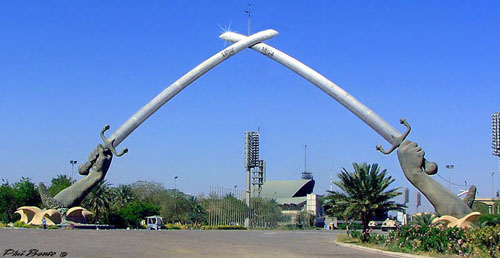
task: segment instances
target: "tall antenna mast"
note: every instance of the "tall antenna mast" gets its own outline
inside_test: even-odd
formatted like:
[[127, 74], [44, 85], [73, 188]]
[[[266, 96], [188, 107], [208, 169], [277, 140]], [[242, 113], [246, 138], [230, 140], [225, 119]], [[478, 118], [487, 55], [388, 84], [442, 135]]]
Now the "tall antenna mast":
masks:
[[313, 176], [311, 172], [307, 172], [307, 145], [305, 145], [304, 152], [304, 171], [302, 173], [302, 179], [305, 180], [312, 180], [313, 178]]
[[305, 145], [304, 158], [304, 172], [307, 172], [307, 158], [306, 160], [307, 156], [307, 145]]
[[246, 11], [244, 12], [248, 14], [248, 35], [250, 35], [251, 30], [250, 32], [251, 18], [251, 5], [249, 2], [248, 6], [248, 10], [244, 10]]
[[333, 180], [332, 169], [330, 169], [330, 191], [333, 191]]

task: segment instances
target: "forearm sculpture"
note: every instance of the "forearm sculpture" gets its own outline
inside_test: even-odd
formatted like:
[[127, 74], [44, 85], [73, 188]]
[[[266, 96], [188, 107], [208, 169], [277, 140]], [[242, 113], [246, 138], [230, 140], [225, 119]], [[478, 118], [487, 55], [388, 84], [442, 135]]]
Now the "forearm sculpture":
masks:
[[[442, 215], [449, 215], [457, 218], [461, 218], [472, 212], [468, 205], [454, 194], [440, 184], [425, 173], [422, 173], [421, 167], [424, 160], [425, 153], [415, 142], [407, 141], [403, 141], [398, 150], [398, 158], [402, 169], [406, 178], [418, 189], [422, 192], [435, 208], [436, 212]], [[472, 185], [470, 193], [465, 199], [474, 199], [475, 193], [475, 187]], [[471, 200], [468, 204], [472, 205]]]
[[113, 155], [110, 150], [105, 148], [99, 144], [90, 154], [87, 162], [79, 166], [78, 170], [79, 174], [85, 176], [81, 179], [67, 188], [58, 193], [54, 198], [50, 197], [43, 183], [39, 183], [39, 188], [42, 199], [42, 201], [47, 208], [66, 208], [78, 206], [87, 195], [99, 182], [103, 180], [110, 166]]

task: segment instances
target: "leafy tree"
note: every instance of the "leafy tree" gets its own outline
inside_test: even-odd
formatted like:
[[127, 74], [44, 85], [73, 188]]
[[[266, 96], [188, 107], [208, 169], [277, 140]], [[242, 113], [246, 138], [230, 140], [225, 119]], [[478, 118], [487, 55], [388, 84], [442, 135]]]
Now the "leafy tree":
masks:
[[165, 192], [165, 188], [162, 184], [157, 182], [137, 181], [131, 185], [132, 192], [137, 199], [138, 200], [144, 201], [152, 203], [156, 205], [160, 205], [167, 196]]
[[138, 228], [141, 220], [148, 216], [157, 215], [161, 208], [160, 206], [156, 205], [143, 201], [136, 200], [129, 203], [118, 211], [118, 214], [124, 219], [125, 219], [128, 225], [132, 225]]
[[482, 202], [476, 201], [473, 203], [472, 210], [475, 211], [479, 212], [483, 214], [487, 214], [489, 213], [489, 209], [488, 205]]
[[283, 222], [287, 219], [282, 213], [281, 209], [276, 201], [277, 200], [268, 200], [261, 198], [251, 198], [252, 225], [259, 227], [276, 227], [279, 222]]
[[161, 203], [161, 214], [168, 222], [193, 223], [204, 222], [206, 219], [205, 212], [203, 208], [198, 201], [197, 198], [183, 193], [177, 190], [166, 190], [165, 192], [166, 196]]
[[113, 196], [113, 192], [110, 187], [110, 184], [106, 180], [102, 180], [104, 181], [99, 182], [85, 198], [82, 202], [82, 206], [94, 213], [94, 222], [100, 222], [107, 214], [110, 210], [110, 206], [112, 202]]
[[211, 194], [206, 198], [201, 199], [200, 203], [206, 213], [206, 220], [210, 219], [212, 223], [222, 225], [244, 225], [244, 219], [250, 214], [250, 210], [244, 201], [237, 198], [231, 194], [227, 194], [227, 195], [223, 197], [219, 197], [215, 194]]
[[58, 175], [54, 178], [52, 178], [50, 187], [48, 189], [49, 194], [53, 197], [58, 193], [64, 189], [72, 185], [73, 181], [71, 178], [66, 175]]
[[[335, 207], [335, 205], [339, 205], [346, 209], [343, 211], [347, 214], [352, 214], [360, 219], [363, 226], [363, 240], [368, 240], [368, 225], [369, 221], [372, 216], [392, 210], [403, 211], [405, 206], [390, 200], [401, 194], [397, 188], [385, 191], [394, 180], [391, 176], [387, 176], [387, 170], [380, 171], [380, 167], [376, 164], [369, 165], [365, 163], [360, 164], [353, 163], [354, 172], [348, 172], [345, 168], [337, 175], [340, 180], [333, 183], [338, 186], [342, 191], [329, 191], [329, 195], [326, 197], [327, 203], [331, 202], [331, 207]], [[326, 212], [331, 214], [336, 212], [335, 208], [329, 208]]]
[[301, 227], [314, 227], [315, 217], [311, 212], [303, 210], [297, 214], [295, 220], [296, 220], [296, 224], [300, 226]]
[[350, 220], [354, 218], [357, 214], [354, 214], [353, 210], [348, 208], [350, 204], [346, 201], [340, 198], [336, 199], [329, 198], [329, 196], [327, 196], [327, 197], [323, 199], [323, 206], [326, 214], [330, 216], [335, 217], [341, 218], [343, 219], [346, 226], [346, 230], [348, 234], [350, 229], [349, 227], [350, 223]]
[[18, 207], [18, 205], [16, 195], [16, 191], [9, 185], [8, 181], [2, 180], [2, 184], [0, 186], [0, 221], [6, 223], [14, 221], [15, 216], [15, 212]]
[[15, 221], [19, 217], [15, 213], [18, 207], [25, 206], [41, 206], [41, 199], [36, 186], [32, 183], [30, 178], [22, 177], [20, 181], [12, 185], [10, 185], [7, 181], [3, 180], [2, 184], [0, 186], [0, 221], [7, 223]]
[[119, 186], [113, 189], [114, 190], [114, 194], [113, 205], [118, 209], [122, 208], [123, 207], [133, 200], [135, 197], [133, 193], [132, 188], [130, 185], [119, 185]]
[[21, 180], [13, 185], [13, 188], [16, 193], [16, 197], [18, 202], [17, 205], [22, 206], [35, 206], [40, 207], [41, 205], [41, 198], [39, 194], [38, 190], [36, 186], [33, 182], [32, 183], [30, 178], [28, 178], [22, 177]]

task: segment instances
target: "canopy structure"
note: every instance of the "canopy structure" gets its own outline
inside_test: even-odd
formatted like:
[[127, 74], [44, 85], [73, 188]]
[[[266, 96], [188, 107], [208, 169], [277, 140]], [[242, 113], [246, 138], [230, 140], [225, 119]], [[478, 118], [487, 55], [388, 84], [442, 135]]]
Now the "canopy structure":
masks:
[[312, 180], [286, 180], [266, 181], [262, 187], [261, 197], [275, 200], [279, 203], [293, 203], [299, 200], [301, 202], [305, 201], [305, 197], [313, 192], [315, 181], [311, 179]]

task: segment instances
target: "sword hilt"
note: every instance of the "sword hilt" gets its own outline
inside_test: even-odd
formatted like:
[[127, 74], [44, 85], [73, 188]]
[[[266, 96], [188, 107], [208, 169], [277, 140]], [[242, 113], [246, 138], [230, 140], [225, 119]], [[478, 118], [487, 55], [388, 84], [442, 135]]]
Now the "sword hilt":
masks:
[[[411, 127], [405, 118], [401, 118], [400, 123], [404, 125], [407, 129], [401, 136], [397, 137], [390, 135], [393, 139], [393, 145], [387, 152], [380, 144], [376, 146], [376, 149], [386, 155], [391, 153], [397, 148], [401, 145], [401, 144], [406, 138], [410, 132], [411, 131]], [[429, 175], [433, 175], [437, 173], [438, 169], [438, 167], [436, 163], [435, 162], [431, 162], [427, 161], [424, 157], [424, 161], [422, 165], [422, 169], [425, 173]]]
[[101, 131], [100, 135], [104, 143], [103, 147], [109, 149], [114, 155], [119, 157], [123, 155], [128, 152], [128, 148], [124, 148], [119, 154], [116, 150], [113, 144], [115, 140], [109, 141], [104, 135], [105, 132], [110, 129], [110, 125], [106, 125]]
[[391, 135], [391, 136], [393, 140], [393, 144], [391, 148], [387, 151], [383, 148], [380, 144], [376, 146], [376, 149], [386, 155], [392, 153], [395, 149], [399, 147], [400, 145], [406, 138], [410, 132], [411, 131], [411, 127], [408, 123], [405, 118], [401, 118], [400, 121], [400, 123], [404, 125], [407, 129], [405, 133], [398, 137], [396, 137], [393, 135]]

